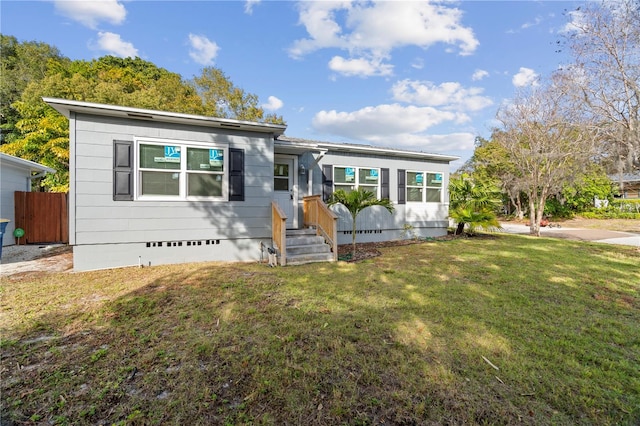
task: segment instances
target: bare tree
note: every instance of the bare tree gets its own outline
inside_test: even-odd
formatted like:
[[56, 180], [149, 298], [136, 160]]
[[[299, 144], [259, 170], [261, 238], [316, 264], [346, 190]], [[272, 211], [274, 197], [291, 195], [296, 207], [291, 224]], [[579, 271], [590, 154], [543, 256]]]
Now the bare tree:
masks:
[[576, 62], [569, 68], [579, 89], [573, 93], [579, 96], [582, 107], [591, 114], [595, 122], [600, 123], [601, 138], [605, 145], [604, 153], [618, 174], [640, 169], [640, 0], [621, 0], [587, 3], [569, 14], [571, 21], [567, 27], [567, 41]]
[[540, 223], [543, 217], [545, 204], [548, 197], [560, 191], [563, 185], [569, 183], [592, 158], [594, 151], [592, 133], [593, 129], [585, 125], [584, 118], [575, 107], [568, 93], [574, 89], [571, 81], [563, 73], [557, 73], [548, 81], [521, 91], [511, 103], [504, 106], [499, 110], [497, 118], [501, 121], [503, 127], [494, 133], [494, 140], [504, 148], [515, 168], [514, 178], [527, 196], [529, 204], [530, 230], [531, 235], [540, 235]]

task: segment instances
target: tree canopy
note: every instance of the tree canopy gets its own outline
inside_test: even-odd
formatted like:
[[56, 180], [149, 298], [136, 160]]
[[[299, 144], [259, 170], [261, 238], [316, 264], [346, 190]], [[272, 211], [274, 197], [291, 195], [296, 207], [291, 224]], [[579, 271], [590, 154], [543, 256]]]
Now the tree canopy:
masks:
[[622, 0], [613, 2], [588, 2], [569, 14], [572, 18], [566, 40], [575, 61], [566, 68], [572, 75], [577, 89], [572, 94], [580, 102], [576, 105], [582, 108], [599, 125], [605, 158], [610, 168], [621, 174], [640, 170], [640, 2], [636, 0]]
[[283, 117], [267, 113], [260, 107], [258, 97], [234, 85], [221, 70], [211, 67], [203, 69], [201, 75], [187, 81], [178, 74], [159, 67], [140, 58], [123, 58], [107, 56], [89, 61], [81, 60], [71, 60], [62, 56], [56, 48], [42, 43], [32, 42], [20, 43], [12, 36], [2, 36], [1, 83], [2, 107], [2, 151], [23, 158], [41, 163], [57, 170], [56, 175], [49, 175], [41, 183], [43, 189], [50, 191], [68, 191], [69, 144], [67, 120], [43, 102], [41, 97], [51, 97], [124, 106], [252, 121], [284, 124]]

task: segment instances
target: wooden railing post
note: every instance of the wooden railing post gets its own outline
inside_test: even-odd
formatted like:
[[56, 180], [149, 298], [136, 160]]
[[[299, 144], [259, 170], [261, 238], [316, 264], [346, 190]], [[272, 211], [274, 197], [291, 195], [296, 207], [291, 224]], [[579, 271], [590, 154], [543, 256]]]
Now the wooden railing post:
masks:
[[272, 201], [272, 239], [276, 249], [280, 251], [280, 266], [286, 266], [286, 221], [287, 217], [278, 204], [274, 201]]
[[322, 236], [329, 245], [333, 254], [334, 261], [337, 261], [338, 257], [337, 228], [337, 221], [338, 217], [332, 212], [322, 200], [320, 195], [311, 195], [303, 198], [303, 207], [304, 217], [303, 222], [305, 227], [311, 226], [316, 228], [316, 234]]

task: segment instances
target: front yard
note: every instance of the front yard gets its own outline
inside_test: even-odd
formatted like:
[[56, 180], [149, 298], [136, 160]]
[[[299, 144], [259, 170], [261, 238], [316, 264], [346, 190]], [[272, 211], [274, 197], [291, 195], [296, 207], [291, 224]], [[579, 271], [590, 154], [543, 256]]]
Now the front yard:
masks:
[[346, 425], [435, 424], [631, 425], [640, 424], [640, 252], [634, 248], [523, 236], [499, 235], [487, 237], [423, 242], [419, 244], [380, 248], [381, 256], [354, 263], [315, 264], [271, 269], [264, 265], [207, 263], [75, 273], [36, 273], [2, 279], [0, 321], [2, 359], [1, 424], [265, 424]]

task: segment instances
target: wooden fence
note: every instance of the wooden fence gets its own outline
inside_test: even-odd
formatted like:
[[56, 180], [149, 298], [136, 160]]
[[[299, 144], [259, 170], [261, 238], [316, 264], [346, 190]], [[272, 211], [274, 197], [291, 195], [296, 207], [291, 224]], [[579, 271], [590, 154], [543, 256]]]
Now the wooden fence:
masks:
[[16, 191], [14, 195], [15, 207], [15, 228], [24, 229], [25, 235], [15, 241], [20, 244], [59, 243], [69, 243], [68, 214], [68, 193], [21, 192]]

